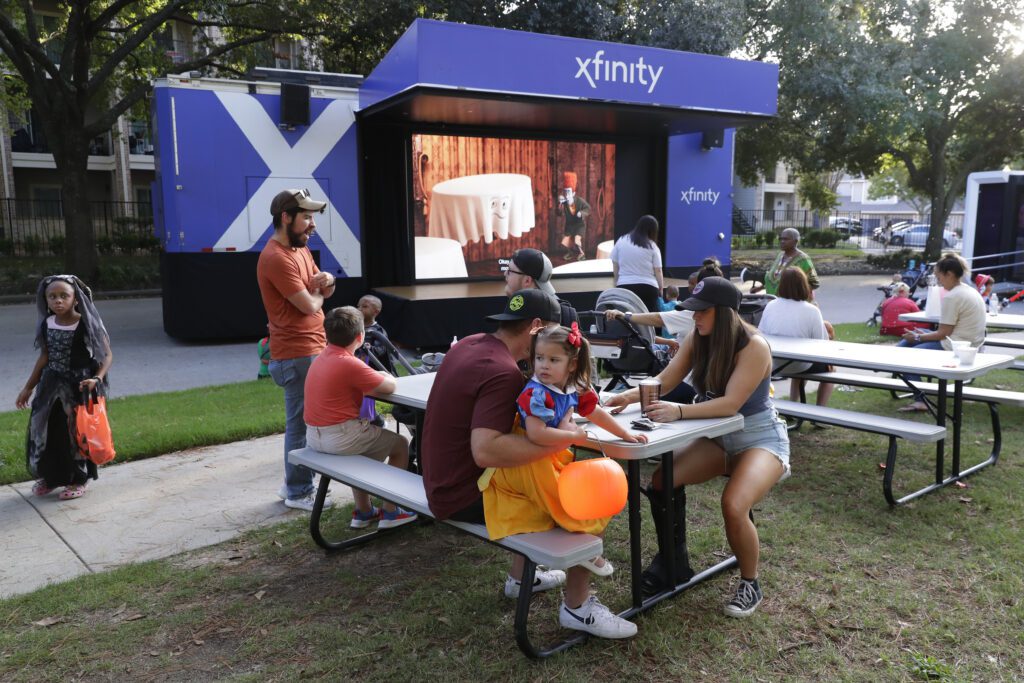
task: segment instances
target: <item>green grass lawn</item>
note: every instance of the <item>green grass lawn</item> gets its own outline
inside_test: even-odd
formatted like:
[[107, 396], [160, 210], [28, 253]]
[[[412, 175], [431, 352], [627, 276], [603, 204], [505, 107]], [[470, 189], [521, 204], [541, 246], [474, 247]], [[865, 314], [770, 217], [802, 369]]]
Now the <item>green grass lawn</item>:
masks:
[[[805, 429], [792, 436], [793, 474], [754, 509], [762, 546], [761, 578], [766, 600], [751, 620], [733, 620], [720, 613], [733, 588], [733, 576], [719, 576], [639, 618], [639, 636], [629, 641], [593, 641], [542, 663], [521, 657], [512, 637], [513, 604], [499, 594], [509, 555], [439, 524], [417, 527], [343, 554], [326, 554], [310, 541], [306, 519], [252, 532], [225, 544], [171, 558], [84, 577], [0, 603], [0, 680], [320, 680], [681, 681], [1005, 681], [1024, 680], [1024, 461], [1024, 409], [1002, 409], [1003, 455], [998, 465], [969, 478], [965, 488], [951, 487], [890, 511], [880, 492], [886, 439], [841, 429]], [[690, 550], [695, 567], [705, 567], [729, 555], [718, 509], [723, 480], [687, 488]], [[627, 607], [629, 581], [626, 519], [620, 514], [607, 530], [606, 554], [617, 567], [614, 577], [594, 580], [600, 598], [615, 611]], [[898, 492], [920, 487], [934, 475], [934, 448], [901, 443], [895, 483]], [[963, 461], [968, 464], [984, 458], [992, 444], [986, 408], [968, 404], [965, 417]], [[899, 405], [885, 391], [836, 392], [834, 406], [888, 415]], [[556, 594], [535, 598], [531, 618], [537, 640], [558, 637]], [[1002, 370], [983, 377], [976, 385], [1018, 387], [1020, 374]], [[271, 419], [281, 411], [263, 382], [238, 386], [262, 397]], [[331, 534], [346, 535], [349, 508], [328, 512]], [[645, 509], [643, 546], [647, 558], [654, 549], [653, 529]], [[219, 409], [214, 398], [191, 414], [193, 421]], [[229, 390], [210, 390], [226, 401]]]
[[834, 325], [835, 339], [839, 341], [873, 344], [887, 344], [894, 345], [899, 341], [898, 337], [879, 335], [877, 326], [869, 327], [863, 323], [842, 323]]
[[[230, 442], [284, 431], [283, 393], [270, 379], [235, 384], [114, 399], [108, 402], [108, 412], [117, 452], [118, 463], [194, 447]], [[0, 413], [0, 483], [10, 483], [30, 478], [25, 466], [24, 453], [25, 438], [29, 411]]]
[[[232, 442], [284, 431], [283, 392], [270, 378], [233, 384], [112, 399], [108, 404], [108, 412], [117, 453], [116, 462], [124, 462], [191, 448]], [[25, 442], [29, 411], [0, 412], [0, 484], [24, 481], [31, 478], [25, 466]], [[378, 412], [390, 414], [390, 404], [378, 403]]]

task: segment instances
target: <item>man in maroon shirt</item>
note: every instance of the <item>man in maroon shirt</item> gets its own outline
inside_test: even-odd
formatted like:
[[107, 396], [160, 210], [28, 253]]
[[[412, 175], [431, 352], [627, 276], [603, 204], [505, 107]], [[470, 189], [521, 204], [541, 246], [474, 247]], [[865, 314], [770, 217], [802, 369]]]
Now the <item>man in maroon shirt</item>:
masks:
[[[529, 358], [533, 331], [560, 320], [561, 310], [555, 297], [536, 288], [515, 292], [507, 302], [504, 313], [488, 317], [500, 324], [494, 334], [478, 334], [461, 339], [446, 355], [436, 377], [428, 401], [420, 453], [425, 488], [431, 511], [438, 518], [484, 524], [483, 497], [476, 484], [487, 467], [512, 467], [527, 464], [574, 445], [572, 441], [544, 446], [534, 445], [523, 435], [509, 433], [513, 427], [516, 401], [526, 382], [516, 362]], [[620, 638], [635, 635], [636, 625], [616, 616], [589, 594], [589, 570], [578, 566], [566, 573], [559, 570], [537, 571], [532, 589], [535, 593], [568, 583], [558, 619], [563, 626], [603, 637]], [[518, 598], [524, 561], [517, 555], [505, 583], [505, 596]]]

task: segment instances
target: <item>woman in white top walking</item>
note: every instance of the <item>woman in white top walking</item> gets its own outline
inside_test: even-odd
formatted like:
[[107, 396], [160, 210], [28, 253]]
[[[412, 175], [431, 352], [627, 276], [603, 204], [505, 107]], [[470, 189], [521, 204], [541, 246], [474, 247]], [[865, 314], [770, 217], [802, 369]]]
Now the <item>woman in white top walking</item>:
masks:
[[664, 287], [661, 252], [656, 243], [659, 227], [657, 219], [649, 215], [641, 216], [631, 232], [616, 241], [610, 256], [612, 261], [615, 286], [632, 291], [643, 301], [649, 311], [657, 312], [659, 309], [657, 300]]

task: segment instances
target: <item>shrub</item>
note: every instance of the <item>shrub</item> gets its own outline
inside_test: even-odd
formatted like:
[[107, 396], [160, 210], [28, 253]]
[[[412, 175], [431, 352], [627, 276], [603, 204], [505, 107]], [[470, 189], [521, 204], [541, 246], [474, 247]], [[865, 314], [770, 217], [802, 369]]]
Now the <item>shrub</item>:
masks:
[[109, 255], [113, 253], [114, 249], [114, 241], [110, 236], [102, 235], [96, 238], [96, 247], [99, 253], [105, 255]]
[[29, 256], [35, 256], [39, 254], [43, 247], [43, 242], [38, 236], [30, 235], [23, 238], [21, 246], [24, 253]]
[[903, 248], [898, 250], [876, 255], [870, 254], [866, 256], [866, 260], [869, 265], [888, 271], [900, 271], [905, 269], [910, 259], [914, 259], [919, 264], [924, 258], [923, 252], [913, 250], [909, 248]]
[[55, 255], [61, 255], [65, 252], [66, 239], [64, 235], [54, 235], [49, 238], [48, 244], [50, 252]]
[[825, 248], [833, 248], [840, 241], [845, 239], [842, 234], [837, 231], [825, 229], [827, 230], [816, 230], [808, 232], [802, 239], [802, 243], [806, 246], [810, 247]]
[[158, 253], [161, 248], [161, 243], [159, 238], [152, 234], [145, 234], [138, 237], [139, 248], [154, 253]]
[[15, 247], [15, 244], [13, 240], [5, 238], [0, 238], [0, 255], [9, 256], [13, 256]]
[[129, 254], [135, 251], [139, 246], [139, 234], [130, 228], [121, 228], [116, 231], [113, 238], [113, 242], [122, 253]]
[[159, 285], [159, 270], [152, 267], [152, 262], [147, 259], [141, 259], [136, 263], [134, 259], [130, 262], [100, 264], [97, 275], [97, 285], [104, 290], [122, 290], [154, 287]]

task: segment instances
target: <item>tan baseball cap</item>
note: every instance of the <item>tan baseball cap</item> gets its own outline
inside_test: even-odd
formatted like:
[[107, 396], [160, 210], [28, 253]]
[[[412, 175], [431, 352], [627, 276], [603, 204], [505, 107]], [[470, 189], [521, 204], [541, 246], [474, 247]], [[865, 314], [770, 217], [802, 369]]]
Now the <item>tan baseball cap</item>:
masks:
[[321, 201], [313, 200], [310, 195], [308, 189], [288, 189], [277, 194], [271, 202], [270, 213], [276, 216], [283, 212], [297, 208], [309, 211], [322, 212], [327, 205], [327, 201]]

